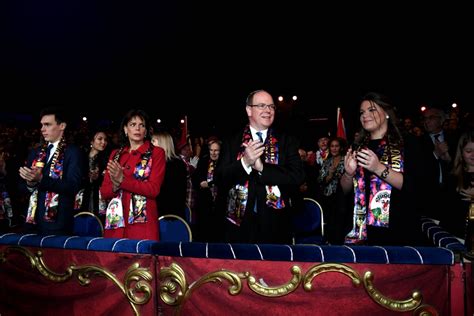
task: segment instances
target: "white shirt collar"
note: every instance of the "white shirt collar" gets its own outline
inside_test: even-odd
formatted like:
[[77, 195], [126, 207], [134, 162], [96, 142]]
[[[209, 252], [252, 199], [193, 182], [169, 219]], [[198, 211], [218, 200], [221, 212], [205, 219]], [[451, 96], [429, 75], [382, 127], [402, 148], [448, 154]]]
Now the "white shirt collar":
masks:
[[[251, 126], [249, 126], [251, 131], [252, 137], [253, 140], [257, 140], [259, 139], [257, 135], [258, 130], [257, 130]], [[267, 135], [268, 129], [265, 129], [265, 130], [258, 131], [262, 134], [262, 138], [265, 142]]]
[[51, 143], [53, 146], [49, 154], [48, 161], [49, 161], [56, 150], [60, 141], [61, 140], [58, 140], [52, 143], [50, 141], [48, 144], [48, 147]]
[[442, 129], [441, 131], [440, 131], [436, 133], [430, 133], [430, 136], [434, 144], [435, 140], [435, 135], [438, 135], [439, 133], [439, 139], [438, 137], [439, 142], [444, 142], [444, 134]]

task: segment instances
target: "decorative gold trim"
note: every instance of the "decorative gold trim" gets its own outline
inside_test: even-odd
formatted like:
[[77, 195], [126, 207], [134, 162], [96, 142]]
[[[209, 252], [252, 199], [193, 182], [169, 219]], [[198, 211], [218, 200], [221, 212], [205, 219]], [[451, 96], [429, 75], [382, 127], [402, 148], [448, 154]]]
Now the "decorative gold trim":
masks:
[[412, 298], [404, 300], [394, 300], [387, 297], [381, 294], [374, 286], [372, 281], [374, 277], [372, 271], [367, 271], [364, 276], [364, 286], [369, 296], [377, 303], [387, 309], [398, 312], [404, 312], [414, 310], [421, 304], [423, 298], [421, 292], [415, 290], [412, 294]]
[[324, 263], [313, 266], [309, 269], [303, 278], [303, 285], [305, 291], [312, 291], [312, 280], [320, 274], [328, 272], [336, 272], [341, 273], [351, 278], [353, 284], [356, 286], [360, 285], [361, 279], [358, 273], [353, 269], [348, 266], [343, 264], [329, 263]]
[[259, 295], [267, 297], [279, 297], [284, 296], [289, 294], [297, 289], [301, 281], [302, 275], [301, 268], [297, 266], [293, 266], [290, 271], [293, 276], [289, 282], [283, 285], [274, 287], [268, 287], [261, 284], [257, 283], [256, 278], [250, 275], [248, 277], [248, 285], [251, 290]]
[[[48, 268], [42, 259], [43, 254], [39, 250], [36, 255], [24, 247], [14, 246], [10, 246], [0, 253], [0, 263], [6, 263], [8, 255], [13, 252], [17, 252], [23, 255], [30, 260], [32, 268], [36, 268], [40, 274], [50, 281], [58, 283], [68, 281], [71, 277], [75, 275], [82, 286], [90, 285], [91, 277], [100, 276], [110, 280], [119, 288], [127, 299], [135, 315], [140, 315], [136, 305], [144, 305], [150, 301], [152, 294], [152, 288], [149, 283], [153, 278], [148, 268], [140, 268], [139, 263], [133, 263], [128, 269], [125, 275], [123, 285], [120, 281], [114, 274], [101, 267], [93, 265], [89, 265], [79, 266], [71, 265], [66, 269], [65, 273], [57, 273]], [[133, 283], [136, 286], [133, 288]]]
[[417, 307], [413, 313], [414, 316], [438, 316], [439, 314], [435, 308], [429, 305], [420, 305], [418, 308]]
[[275, 287], [270, 287], [257, 283], [257, 279], [248, 272], [238, 273], [226, 270], [217, 271], [206, 274], [188, 287], [184, 270], [177, 263], [171, 263], [170, 267], [165, 267], [161, 268], [159, 276], [160, 284], [160, 297], [165, 304], [172, 306], [176, 306], [175, 314], [179, 315], [184, 304], [191, 296], [194, 291], [204, 284], [211, 282], [222, 282], [222, 279], [226, 279], [230, 284], [228, 291], [230, 295], [237, 295], [241, 293], [242, 289], [242, 285], [241, 280], [248, 279], [247, 284], [250, 289], [258, 295], [273, 298], [284, 296], [294, 292], [302, 282], [304, 290], [308, 292], [312, 290], [312, 282], [315, 277], [323, 273], [330, 272], [335, 272], [343, 274], [350, 278], [354, 286], [358, 286], [363, 282], [366, 291], [371, 299], [384, 308], [396, 312], [402, 312], [413, 311], [413, 315], [418, 316], [439, 315], [433, 306], [425, 304], [421, 305], [423, 298], [421, 292], [415, 290], [412, 294], [412, 298], [405, 300], [393, 300], [381, 294], [373, 285], [373, 272], [367, 271], [362, 279], [357, 271], [346, 265], [333, 263], [323, 263], [312, 266], [303, 276], [299, 266], [293, 266], [290, 270], [293, 276], [289, 282], [283, 285]]

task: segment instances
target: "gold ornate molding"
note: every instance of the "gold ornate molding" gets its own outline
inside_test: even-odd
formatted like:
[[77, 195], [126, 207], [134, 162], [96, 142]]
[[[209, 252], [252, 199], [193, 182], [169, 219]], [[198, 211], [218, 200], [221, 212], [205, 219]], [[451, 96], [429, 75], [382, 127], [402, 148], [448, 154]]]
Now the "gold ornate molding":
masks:
[[351, 268], [343, 264], [329, 263], [321, 263], [310, 268], [304, 276], [303, 281], [305, 291], [312, 291], [312, 282], [315, 277], [323, 273], [332, 272], [342, 273], [350, 278], [355, 286], [359, 286], [361, 282], [359, 274]]
[[364, 286], [368, 294], [372, 299], [374, 301], [383, 307], [390, 310], [400, 312], [404, 312], [413, 310], [417, 308], [421, 304], [422, 300], [422, 296], [420, 292], [416, 291], [412, 292], [412, 298], [400, 301], [401, 300], [394, 300], [387, 297], [380, 293], [374, 286], [372, 281], [374, 277], [372, 272], [367, 271], [364, 276]]
[[191, 296], [193, 292], [204, 284], [212, 282], [222, 282], [223, 279], [227, 280], [230, 284], [228, 291], [230, 295], [237, 295], [241, 293], [242, 289], [242, 285], [241, 280], [247, 279], [247, 284], [250, 289], [258, 295], [266, 297], [275, 298], [287, 295], [293, 292], [302, 284], [305, 291], [309, 292], [313, 290], [312, 283], [314, 278], [323, 273], [334, 272], [343, 274], [350, 278], [354, 286], [358, 286], [363, 283], [366, 291], [371, 299], [384, 308], [393, 311], [403, 313], [401, 312], [413, 311], [413, 315], [419, 316], [438, 315], [438, 313], [434, 307], [422, 303], [423, 298], [420, 291], [413, 291], [411, 299], [401, 300], [394, 300], [382, 294], [375, 287], [373, 283], [374, 274], [368, 270], [362, 279], [358, 272], [349, 266], [343, 264], [327, 263], [323, 263], [314, 265], [303, 275], [299, 266], [293, 266], [290, 270], [292, 276], [289, 282], [281, 286], [269, 287], [256, 282], [257, 278], [249, 272], [238, 273], [227, 270], [221, 270], [209, 273], [200, 278], [196, 281], [188, 286], [184, 270], [177, 263], [171, 263], [170, 267], [165, 267], [161, 268], [159, 276], [160, 283], [160, 297], [165, 304], [176, 307], [175, 313], [179, 315], [184, 304]]
[[100, 276], [110, 280], [121, 290], [129, 303], [135, 315], [140, 315], [137, 305], [145, 305], [151, 298], [152, 292], [152, 288], [149, 283], [153, 278], [148, 268], [141, 268], [138, 263], [132, 264], [128, 269], [125, 275], [123, 283], [112, 273], [101, 267], [93, 265], [75, 266], [74, 264], [67, 267], [65, 273], [58, 273], [51, 270], [45, 263], [43, 259], [43, 254], [40, 250], [35, 255], [27, 249], [19, 246], [11, 246], [4, 249], [0, 254], [0, 263], [4, 263], [8, 261], [8, 256], [13, 252], [19, 253], [25, 256], [30, 262], [32, 268], [38, 270], [39, 273], [47, 279], [57, 283], [66, 282], [75, 275], [82, 286], [90, 285], [92, 277]]

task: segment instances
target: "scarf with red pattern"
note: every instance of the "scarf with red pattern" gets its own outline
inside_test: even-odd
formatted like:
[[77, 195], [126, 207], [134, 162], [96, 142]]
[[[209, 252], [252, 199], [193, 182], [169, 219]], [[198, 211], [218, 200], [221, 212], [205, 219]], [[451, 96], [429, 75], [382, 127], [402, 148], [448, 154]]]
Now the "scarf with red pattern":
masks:
[[[244, 217], [248, 199], [248, 190], [249, 182], [248, 180], [243, 184], [238, 184], [230, 189], [227, 204], [227, 219], [239, 227]], [[279, 148], [278, 139], [274, 136], [271, 128], [270, 128], [264, 144], [265, 150], [263, 155], [265, 158], [265, 163], [274, 164], [278, 164], [279, 154]], [[284, 209], [285, 204], [281, 196], [277, 196], [274, 191], [277, 186], [266, 185], [266, 190], [267, 194], [266, 203], [267, 206], [275, 209]], [[252, 137], [249, 125], [247, 125], [244, 130], [241, 147], [236, 160], [240, 160], [243, 156], [246, 147], [243, 145], [248, 143], [252, 138]]]
[[[106, 212], [106, 216], [105, 229], [115, 229], [125, 227], [123, 215], [123, 208], [121, 200], [122, 194], [122, 190], [119, 190], [116, 197], [110, 202]], [[146, 197], [135, 193], [131, 193], [129, 213], [128, 216], [128, 224], [143, 223], [147, 223], [147, 201]], [[141, 156], [141, 160], [135, 167], [133, 175], [135, 179], [142, 181], [146, 181], [150, 175], [153, 162], [152, 153], [153, 146], [150, 144], [148, 150]], [[113, 160], [118, 162], [125, 147], [123, 147], [115, 153]]]
[[[375, 174], [371, 174], [369, 183], [366, 183], [365, 176], [366, 170], [362, 167], [357, 167], [354, 181], [354, 192], [353, 228], [347, 235], [345, 239], [345, 243], [350, 244], [359, 244], [364, 243], [367, 239], [367, 225], [385, 227], [389, 227], [390, 203], [392, 186]], [[400, 146], [393, 144], [389, 144], [385, 137], [379, 143], [375, 152], [381, 163], [398, 172], [403, 172], [404, 166], [403, 150], [399, 150]], [[370, 185], [370, 195], [367, 200], [366, 193], [366, 185]]]
[[[49, 177], [53, 179], [61, 179], [63, 174], [63, 170], [64, 154], [66, 147], [64, 136], [60, 141], [51, 159], [49, 174]], [[44, 203], [45, 207], [45, 212], [43, 215], [43, 220], [47, 222], [54, 222], [57, 217], [59, 202], [59, 194], [55, 192], [46, 192], [46, 195]], [[29, 205], [26, 218], [26, 223], [36, 224], [35, 218], [38, 200], [38, 188], [35, 188], [30, 197], [29, 201]], [[38, 152], [32, 163], [31, 168], [36, 169], [43, 169], [47, 163], [48, 158], [46, 154], [47, 144], [44, 144]]]

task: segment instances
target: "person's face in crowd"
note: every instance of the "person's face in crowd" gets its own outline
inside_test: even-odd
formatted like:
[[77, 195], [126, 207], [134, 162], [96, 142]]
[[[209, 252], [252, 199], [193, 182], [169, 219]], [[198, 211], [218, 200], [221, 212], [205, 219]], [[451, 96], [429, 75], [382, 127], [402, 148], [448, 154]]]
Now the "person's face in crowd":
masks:
[[191, 148], [189, 144], [187, 144], [183, 146], [180, 150], [180, 155], [184, 156], [186, 158], [190, 158], [192, 156], [192, 152]]
[[124, 131], [128, 138], [131, 142], [143, 142], [144, 139], [147, 131], [145, 124], [145, 123], [140, 117], [136, 116], [135, 115], [124, 127]]
[[318, 148], [322, 150], [326, 150], [328, 148], [328, 144], [329, 140], [327, 137], [323, 137], [318, 140]]
[[262, 110], [257, 106], [246, 106], [247, 116], [248, 114], [250, 126], [258, 130], [264, 130], [269, 128], [273, 123], [275, 114], [275, 110], [270, 106], [274, 106], [274, 104], [272, 96], [266, 92], [262, 91], [257, 93], [253, 96], [252, 105], [260, 105], [258, 104], [267, 105]]
[[298, 149], [298, 152], [302, 161], [306, 161], [307, 159], [307, 152], [303, 149]]
[[428, 109], [424, 111], [423, 116], [423, 120], [424, 126], [426, 131], [430, 133], [437, 133], [441, 131], [443, 124], [442, 116], [437, 109]]
[[360, 121], [364, 129], [372, 135], [370, 136], [375, 136], [376, 138], [381, 137], [385, 134], [388, 124], [386, 116], [387, 116], [386, 112], [378, 105], [374, 102], [372, 102], [365, 100], [361, 103], [360, 110]]
[[41, 119], [41, 132], [46, 142], [50, 142], [52, 143], [57, 141], [60, 140], [63, 135], [64, 131], [66, 127], [66, 123], [64, 123], [58, 124], [55, 118], [54, 114], [50, 115], [44, 115]]
[[414, 135], [417, 136], [422, 136], [423, 134], [423, 132], [421, 128], [417, 126], [414, 126], [412, 130]]
[[106, 147], [108, 142], [107, 141], [107, 137], [104, 132], [99, 132], [95, 134], [93, 139], [91, 142], [92, 148], [100, 152], [104, 150], [105, 150]]
[[474, 142], [468, 142], [464, 147], [462, 151], [462, 156], [468, 168], [472, 169], [470, 170], [474, 169]]
[[330, 152], [332, 156], [336, 156], [340, 155], [341, 146], [340, 145], [339, 141], [335, 140], [332, 140], [330, 146]]
[[216, 160], [219, 158], [220, 150], [220, 145], [217, 143], [212, 143], [209, 147], [209, 151], [211, 160], [215, 161]]

